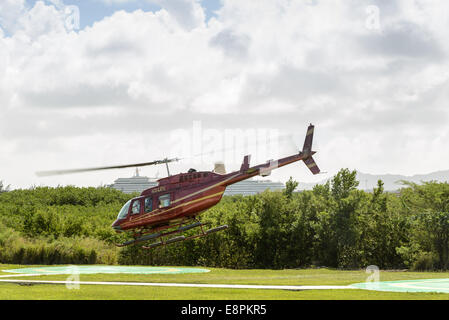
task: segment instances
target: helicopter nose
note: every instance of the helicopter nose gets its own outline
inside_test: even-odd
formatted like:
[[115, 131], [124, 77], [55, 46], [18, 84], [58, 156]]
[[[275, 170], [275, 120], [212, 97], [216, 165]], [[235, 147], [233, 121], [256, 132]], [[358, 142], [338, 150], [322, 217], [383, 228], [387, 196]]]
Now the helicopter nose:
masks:
[[119, 222], [117, 221], [116, 221], [110, 226], [118, 232], [121, 232], [122, 230], [122, 229]]

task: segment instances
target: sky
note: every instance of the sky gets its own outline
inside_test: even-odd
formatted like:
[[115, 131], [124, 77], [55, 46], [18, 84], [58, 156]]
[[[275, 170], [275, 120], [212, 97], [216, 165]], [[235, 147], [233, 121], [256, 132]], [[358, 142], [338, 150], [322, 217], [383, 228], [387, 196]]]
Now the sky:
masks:
[[[170, 165], [171, 174], [193, 169], [210, 171], [216, 161], [224, 161], [227, 171], [238, 170], [245, 154], [252, 153], [251, 164], [258, 164], [298, 152], [301, 148], [308, 124], [315, 124], [314, 156], [324, 175], [313, 176], [302, 163], [297, 163], [273, 171], [271, 180], [285, 182], [291, 175], [296, 181], [315, 182], [330, 177], [343, 168], [374, 174], [420, 174], [449, 169], [449, 42], [449, 2], [442, 0], [347, 0], [261, 0], [255, 1], [219, 0], [45, 0], [1, 0], [0, 5], [0, 180], [13, 189], [44, 185], [96, 186], [113, 183], [116, 178], [133, 176], [133, 168], [41, 178], [36, 176], [35, 171], [92, 167], [145, 162], [176, 156], [183, 159]], [[166, 175], [165, 166], [141, 167], [141, 175], [160, 178]]]

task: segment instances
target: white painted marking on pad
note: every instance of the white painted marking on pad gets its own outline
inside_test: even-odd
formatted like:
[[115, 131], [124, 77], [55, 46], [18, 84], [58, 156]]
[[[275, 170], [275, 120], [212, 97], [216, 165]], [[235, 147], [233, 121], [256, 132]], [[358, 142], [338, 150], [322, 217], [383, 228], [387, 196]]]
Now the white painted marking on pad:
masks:
[[68, 284], [91, 285], [111, 285], [134, 286], [143, 286], [166, 287], [181, 287], [204, 288], [212, 288], [235, 289], [260, 289], [283, 290], [324, 290], [347, 289], [358, 289], [348, 286], [296, 286], [274, 285], [244, 285], [222, 284], [200, 284], [178, 283], [151, 283], [129, 282], [106, 282], [84, 281], [62, 281], [40, 280], [21, 280], [7, 279], [5, 280], [0, 280], [0, 282], [11, 283], [25, 283], [48, 284]]

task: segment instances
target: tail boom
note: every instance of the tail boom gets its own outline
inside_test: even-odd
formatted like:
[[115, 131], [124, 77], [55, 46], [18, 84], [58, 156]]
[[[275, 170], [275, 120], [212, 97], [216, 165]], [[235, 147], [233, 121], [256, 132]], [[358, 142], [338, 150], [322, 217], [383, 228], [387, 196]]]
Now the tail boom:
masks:
[[227, 186], [258, 175], [263, 176], [269, 176], [272, 170], [279, 168], [292, 163], [302, 160], [314, 175], [320, 173], [320, 170], [312, 156], [317, 152], [312, 151], [312, 146], [314, 127], [312, 124], [308, 127], [303, 149], [300, 153], [298, 153], [281, 159], [268, 161], [263, 164], [250, 167], [250, 155], [245, 156], [239, 171], [233, 172], [223, 176], [223, 180], [222, 185], [226, 187]]

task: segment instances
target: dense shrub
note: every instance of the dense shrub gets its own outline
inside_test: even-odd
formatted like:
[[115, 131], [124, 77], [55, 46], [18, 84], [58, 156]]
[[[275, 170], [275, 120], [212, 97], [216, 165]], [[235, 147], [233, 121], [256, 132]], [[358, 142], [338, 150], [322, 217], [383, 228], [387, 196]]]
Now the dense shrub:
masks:
[[60, 238], [56, 240], [49, 238], [41, 238], [29, 239], [23, 238], [20, 234], [13, 230], [8, 228], [0, 227], [0, 262], [12, 264], [113, 264], [117, 263], [117, 249], [113, 246], [107, 244], [100, 240], [89, 238]]
[[[124, 240], [126, 235], [116, 234], [110, 226], [121, 206], [134, 195], [127, 195], [109, 188], [78, 188], [74, 187], [36, 188], [4, 192], [0, 194], [0, 262], [23, 264], [90, 264], [94, 263], [115, 264], [172, 265], [200, 265], [214, 267], [243, 268], [296, 268], [312, 266], [325, 266], [339, 268], [358, 268], [374, 265], [384, 268], [407, 268], [421, 270], [449, 269], [449, 183], [426, 182], [421, 185], [406, 183], [399, 193], [384, 192], [382, 180], [372, 192], [358, 191], [355, 171], [343, 169], [326, 184], [320, 185], [309, 191], [293, 192], [297, 184], [291, 180], [284, 191], [273, 192], [267, 191], [255, 196], [225, 196], [220, 203], [202, 214], [202, 222], [208, 222], [213, 227], [226, 224], [230, 227], [226, 230], [206, 237], [179, 243], [151, 251], [143, 250], [139, 245], [118, 249], [113, 244]], [[198, 230], [190, 230], [187, 234], [194, 235]]]

